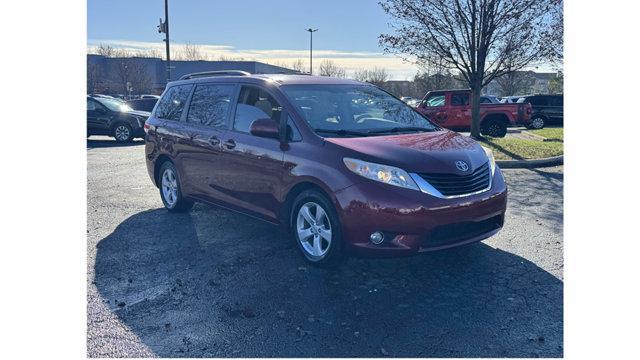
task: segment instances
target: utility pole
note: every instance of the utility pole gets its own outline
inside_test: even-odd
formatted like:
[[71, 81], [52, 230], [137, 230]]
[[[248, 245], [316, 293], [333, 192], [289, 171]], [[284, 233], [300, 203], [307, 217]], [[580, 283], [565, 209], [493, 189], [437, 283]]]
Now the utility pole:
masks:
[[166, 44], [166, 65], [167, 79], [167, 83], [171, 80], [170, 52], [169, 29], [168, 0], [164, 0], [165, 15], [165, 19], [164, 23], [160, 18], [160, 23], [157, 28], [159, 33], [165, 33], [165, 38], [164, 40]]
[[306, 29], [310, 34], [310, 75], [312, 75], [313, 69], [312, 63], [313, 55], [312, 48], [313, 50], [313, 33], [319, 30], [317, 29], [315, 29], [310, 28]]

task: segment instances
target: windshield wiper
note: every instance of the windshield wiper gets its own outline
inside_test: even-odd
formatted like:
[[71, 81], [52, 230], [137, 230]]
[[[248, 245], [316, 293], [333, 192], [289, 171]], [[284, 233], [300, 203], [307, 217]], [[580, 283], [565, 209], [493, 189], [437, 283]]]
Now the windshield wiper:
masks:
[[369, 133], [394, 133], [408, 131], [413, 132], [417, 132], [421, 131], [428, 132], [434, 131], [436, 129], [419, 127], [407, 126], [409, 127], [395, 127], [387, 129], [371, 130], [370, 129]]
[[362, 132], [350, 130], [342, 129], [314, 129], [315, 132], [320, 132], [330, 134], [334, 134], [344, 136], [344, 135], [361, 136], [367, 136], [371, 133], [367, 132]]

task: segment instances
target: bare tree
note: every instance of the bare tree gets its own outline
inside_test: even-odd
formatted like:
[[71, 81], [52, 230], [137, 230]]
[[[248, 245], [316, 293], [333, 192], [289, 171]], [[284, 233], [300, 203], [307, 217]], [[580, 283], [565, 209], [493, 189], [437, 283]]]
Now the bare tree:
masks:
[[508, 73], [501, 77], [495, 80], [500, 90], [501, 96], [510, 96], [517, 95], [526, 94], [530, 92], [535, 83], [535, 78], [531, 71], [517, 71]]
[[361, 69], [354, 72], [353, 78], [358, 81], [367, 82], [373, 84], [377, 86], [382, 86], [389, 79], [389, 75], [385, 68], [375, 67], [371, 70], [365, 69]]
[[100, 68], [97, 64], [88, 62], [87, 67], [87, 93], [95, 93], [99, 86], [102, 81], [102, 73]]
[[563, 34], [564, 36], [563, 27], [563, 0], [552, 0], [553, 4], [549, 13], [549, 21], [550, 25], [543, 35], [545, 47], [547, 53], [547, 57], [555, 64], [561, 64], [563, 59]]
[[[399, 54], [406, 59], [421, 62], [428, 62], [435, 58], [442, 59], [447, 68], [457, 70], [472, 92], [472, 113], [471, 136], [480, 138], [480, 123], [479, 100], [482, 88], [493, 80], [513, 71], [520, 70], [533, 63], [544, 59], [547, 55], [543, 46], [545, 32], [549, 30], [549, 17], [548, 12], [556, 0], [381, 0], [380, 4], [385, 12], [394, 18], [392, 25], [394, 34], [381, 34], [379, 40], [385, 51]], [[509, 59], [512, 66], [507, 67], [505, 62]]]
[[290, 68], [301, 73], [304, 73], [308, 68], [306, 64], [303, 60], [299, 59], [298, 59], [291, 63]]
[[202, 53], [199, 46], [195, 44], [192, 44], [188, 42], [184, 46], [182, 52], [183, 57], [182, 55], [183, 60], [192, 61], [202, 60], [206, 60], [206, 58]]
[[346, 77], [346, 70], [343, 68], [337, 65], [332, 61], [324, 58], [320, 64], [320, 76], [336, 77], [341, 78]]
[[96, 49], [96, 53], [103, 56], [108, 57], [113, 57], [117, 56], [118, 50], [117, 50], [111, 46], [106, 44], [100, 43]]

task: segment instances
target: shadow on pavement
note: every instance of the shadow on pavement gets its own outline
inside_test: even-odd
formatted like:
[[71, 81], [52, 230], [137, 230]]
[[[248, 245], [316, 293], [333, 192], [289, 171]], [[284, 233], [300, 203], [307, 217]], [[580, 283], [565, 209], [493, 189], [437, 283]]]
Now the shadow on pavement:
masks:
[[134, 214], [98, 243], [95, 267], [95, 284], [105, 303], [140, 340], [160, 357], [239, 357], [243, 356], [288, 357], [326, 356], [481, 357], [560, 357], [563, 353], [563, 283], [555, 277], [526, 259], [481, 243], [460, 248], [411, 258], [382, 260], [352, 259], [337, 270], [323, 270], [307, 266], [286, 234], [274, 226], [221, 210], [198, 205], [188, 214], [170, 214], [161, 208]]
[[135, 139], [131, 142], [123, 143], [118, 142], [114, 139], [93, 139], [87, 138], [87, 149], [99, 148], [114, 147], [126, 147], [144, 145], [145, 143], [144, 139]]

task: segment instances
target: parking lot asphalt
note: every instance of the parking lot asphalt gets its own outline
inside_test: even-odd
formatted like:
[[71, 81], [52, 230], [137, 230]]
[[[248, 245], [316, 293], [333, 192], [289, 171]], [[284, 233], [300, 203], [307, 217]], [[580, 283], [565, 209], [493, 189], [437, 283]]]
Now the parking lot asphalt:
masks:
[[236, 213], [197, 204], [189, 214], [171, 214], [164, 210], [157, 191], [145, 172], [143, 141], [123, 146], [105, 138], [90, 138], [87, 145], [88, 193], [87, 253], [88, 259], [87, 349], [89, 357], [352, 357], [561, 357], [563, 353], [563, 167], [536, 170], [503, 170], [509, 187], [509, 205], [504, 229], [492, 238], [473, 245], [402, 259], [351, 259], [337, 270], [323, 270], [306, 265], [294, 244], [279, 228]]

